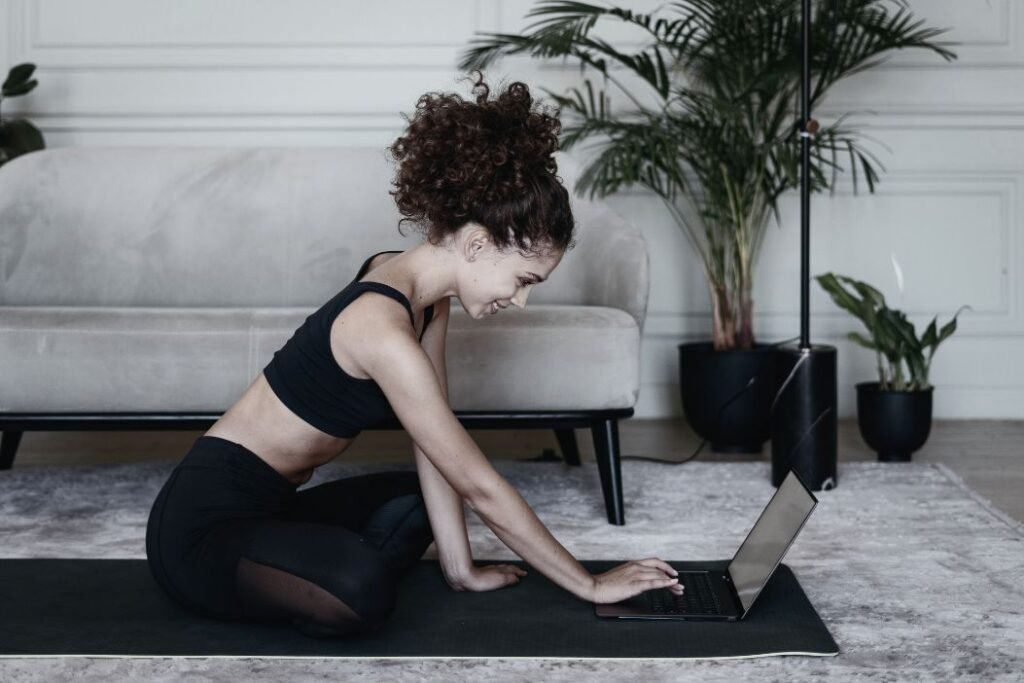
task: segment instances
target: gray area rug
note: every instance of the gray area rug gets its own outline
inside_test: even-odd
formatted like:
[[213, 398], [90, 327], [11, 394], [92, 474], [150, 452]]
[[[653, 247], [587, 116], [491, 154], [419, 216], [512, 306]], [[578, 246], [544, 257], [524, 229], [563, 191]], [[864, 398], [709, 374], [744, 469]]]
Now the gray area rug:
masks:
[[[684, 680], [808, 680], [837, 675], [839, 680], [1021, 680], [1024, 665], [1024, 527], [995, 510], [943, 466], [919, 464], [848, 463], [840, 466], [840, 487], [818, 493], [820, 504], [786, 559], [842, 650], [835, 658], [777, 657], [729, 661], [501, 659], [340, 659], [19, 657], [0, 659], [0, 679], [7, 681], [52, 680], [287, 680], [404, 681], [433, 680]], [[678, 467], [632, 460], [622, 463], [627, 525], [607, 525], [596, 467], [496, 460], [493, 464], [520, 492], [559, 541], [579, 559], [622, 558], [718, 559], [730, 557], [774, 490], [767, 463], [689, 463]], [[144, 558], [145, 525], [150, 505], [173, 464], [147, 464], [87, 467], [23, 467], [0, 473], [0, 558]], [[476, 558], [516, 558], [468, 509], [470, 538]], [[306, 487], [341, 476], [412, 466], [332, 463], [319, 469]]]

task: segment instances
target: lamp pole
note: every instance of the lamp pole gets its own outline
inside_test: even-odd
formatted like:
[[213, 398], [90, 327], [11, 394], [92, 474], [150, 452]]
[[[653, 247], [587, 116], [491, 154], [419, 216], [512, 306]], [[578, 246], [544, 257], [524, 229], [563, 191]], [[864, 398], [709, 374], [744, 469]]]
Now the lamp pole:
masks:
[[801, 212], [800, 341], [798, 346], [785, 345], [777, 347], [773, 364], [777, 391], [772, 417], [772, 484], [778, 486], [792, 468], [812, 490], [830, 489], [837, 484], [837, 355], [835, 346], [811, 344], [810, 337], [810, 165], [811, 139], [820, 126], [811, 116], [811, 27], [812, 23], [811, 0], [802, 0], [801, 114], [797, 129], [801, 145], [800, 208]]
[[818, 124], [811, 118], [810, 88], [811, 70], [811, 0], [802, 0], [802, 48], [801, 71], [801, 121], [799, 134], [801, 146], [800, 206], [801, 210], [801, 242], [800, 349], [810, 348], [809, 313], [810, 289], [809, 279], [810, 275], [810, 162], [811, 136], [817, 132]]

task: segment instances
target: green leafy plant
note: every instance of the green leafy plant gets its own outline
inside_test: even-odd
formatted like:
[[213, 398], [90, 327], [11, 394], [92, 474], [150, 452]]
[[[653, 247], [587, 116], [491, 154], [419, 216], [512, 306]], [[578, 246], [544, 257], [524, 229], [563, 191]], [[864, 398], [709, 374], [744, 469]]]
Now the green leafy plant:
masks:
[[[45, 147], [45, 142], [41, 132], [30, 122], [24, 119], [5, 119], [0, 113], [0, 165], [19, 155]], [[30, 63], [23, 63], [11, 68], [6, 79], [0, 88], [0, 107], [4, 98], [24, 95], [32, 91], [39, 83], [31, 77], [36, 67]]]
[[[860, 319], [867, 329], [871, 339], [852, 331], [846, 338], [876, 352], [880, 389], [892, 391], [909, 391], [929, 389], [928, 374], [933, 355], [940, 344], [955, 332], [957, 316], [968, 306], [962, 306], [948, 323], [938, 330], [937, 315], [926, 329], [922, 337], [918, 338], [915, 328], [903, 312], [888, 307], [881, 292], [865, 283], [848, 277], [828, 273], [814, 277], [837, 305]], [[909, 372], [904, 374], [904, 364]]]
[[[484, 68], [502, 55], [524, 53], [539, 58], [577, 59], [582, 73], [591, 68], [629, 100], [631, 107], [613, 115], [610, 94], [587, 79], [563, 95], [545, 90], [571, 118], [562, 129], [561, 147], [567, 150], [592, 137], [602, 151], [585, 168], [575, 188], [577, 195], [604, 196], [636, 184], [657, 194], [701, 258], [711, 300], [714, 349], [752, 348], [753, 269], [769, 217], [779, 220], [779, 200], [784, 192], [799, 186], [798, 98], [800, 91], [801, 19], [800, 0], [682, 0], [669, 4], [665, 16], [565, 0], [541, 0], [526, 16], [538, 18], [521, 34], [485, 33], [474, 39], [460, 60], [460, 68]], [[838, 0], [820, 3], [812, 24], [812, 106], [817, 106], [835, 82], [879, 64], [885, 54], [895, 49], [924, 48], [950, 61], [957, 55], [933, 40], [944, 30], [923, 27], [901, 0]], [[881, 163], [860, 141], [866, 137], [843, 123], [849, 114], [819, 128], [812, 137], [812, 192], [833, 188], [841, 154], [848, 159], [855, 192], [860, 172], [872, 192]], [[592, 33], [599, 18], [628, 24], [646, 37], [642, 49], [623, 52]], [[647, 106], [619, 79], [623, 70], [636, 76], [654, 106]]]

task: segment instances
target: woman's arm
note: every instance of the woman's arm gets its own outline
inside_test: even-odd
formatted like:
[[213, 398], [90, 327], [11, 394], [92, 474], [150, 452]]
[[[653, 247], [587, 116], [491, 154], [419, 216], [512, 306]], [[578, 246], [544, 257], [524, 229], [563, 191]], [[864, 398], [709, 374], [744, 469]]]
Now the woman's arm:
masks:
[[[467, 535], [463, 499], [451, 486], [434, 465], [415, 441], [413, 451], [422, 491], [436, 544], [442, 571], [447, 582], [454, 589], [461, 590], [464, 582], [473, 565], [470, 546]], [[422, 347], [430, 360], [447, 404], [448, 398], [445, 342], [450, 309], [450, 299], [445, 298], [435, 304], [434, 316], [422, 338]]]
[[420, 482], [443, 574], [447, 583], [455, 590], [464, 590], [464, 581], [473, 567], [470, 545], [467, 534], [463, 500], [438, 471], [419, 447], [414, 444], [414, 455]]
[[451, 410], [431, 361], [407, 323], [408, 312], [396, 305], [390, 314], [375, 317], [359, 331], [366, 336], [366, 343], [360, 344], [359, 364], [376, 382], [388, 400], [397, 418], [428, 459], [451, 486], [510, 549], [556, 584], [584, 600], [591, 600], [595, 589], [595, 579], [549, 532], [522, 497], [492, 466]]

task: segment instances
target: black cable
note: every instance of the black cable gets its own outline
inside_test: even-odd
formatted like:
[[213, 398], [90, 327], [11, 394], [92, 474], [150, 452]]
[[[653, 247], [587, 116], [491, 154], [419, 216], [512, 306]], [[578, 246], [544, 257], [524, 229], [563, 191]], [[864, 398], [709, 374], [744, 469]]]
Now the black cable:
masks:
[[[675, 465], [683, 464], [695, 459], [707, 443], [707, 439], [703, 439], [701, 443], [691, 455], [682, 460], [670, 460], [630, 455], [621, 455], [620, 459], [642, 460], [659, 463]], [[770, 353], [765, 352], [756, 372], [740, 390], [721, 406], [715, 418], [716, 423], [720, 418], [725, 409], [755, 383], [757, 378], [761, 373], [765, 360], [770, 357]], [[777, 393], [769, 412], [769, 416], [773, 415], [779, 396], [788, 382], [788, 378]], [[800, 337], [795, 337], [782, 341], [767, 346], [773, 348], [800, 339]]]

